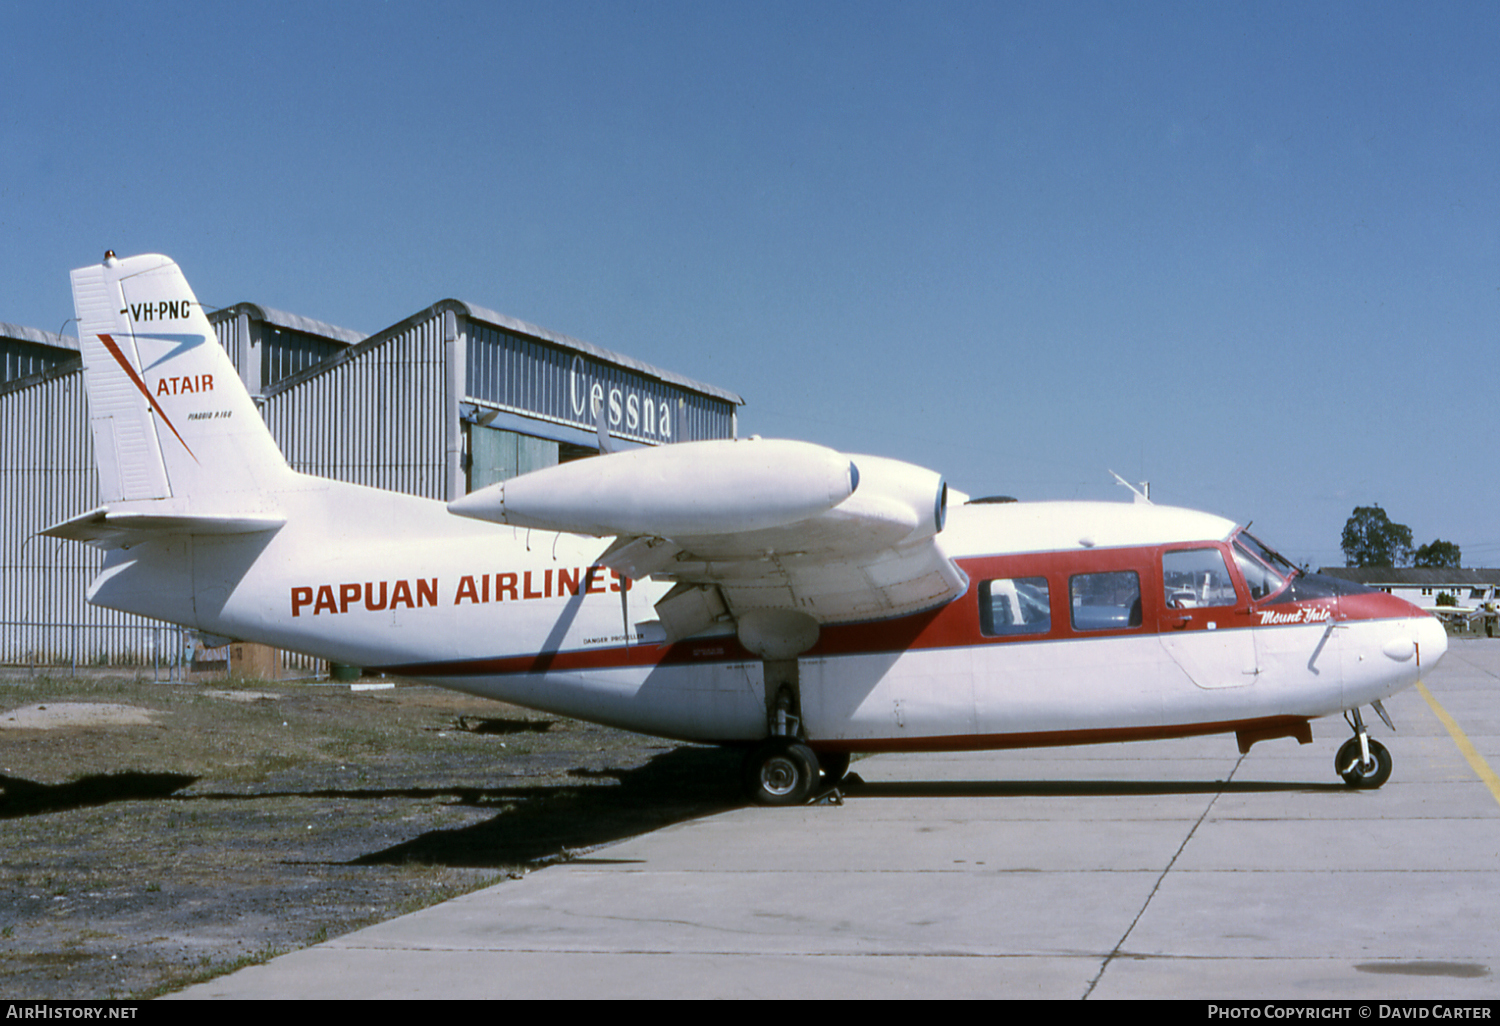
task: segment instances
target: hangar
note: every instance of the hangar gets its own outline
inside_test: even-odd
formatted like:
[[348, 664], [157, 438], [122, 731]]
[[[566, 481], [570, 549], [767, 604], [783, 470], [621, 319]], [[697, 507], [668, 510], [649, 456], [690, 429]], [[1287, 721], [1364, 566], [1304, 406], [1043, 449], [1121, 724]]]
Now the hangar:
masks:
[[[371, 336], [247, 302], [210, 313], [210, 320], [293, 470], [445, 501], [502, 479], [599, 452], [599, 409], [614, 448], [736, 436], [739, 395], [460, 300], [444, 299]], [[162, 655], [165, 633], [158, 622], [86, 604], [84, 592], [102, 564], [102, 554], [90, 547], [36, 535], [40, 530], [98, 506], [98, 485], [77, 338], [0, 322], [0, 663], [151, 662]]]

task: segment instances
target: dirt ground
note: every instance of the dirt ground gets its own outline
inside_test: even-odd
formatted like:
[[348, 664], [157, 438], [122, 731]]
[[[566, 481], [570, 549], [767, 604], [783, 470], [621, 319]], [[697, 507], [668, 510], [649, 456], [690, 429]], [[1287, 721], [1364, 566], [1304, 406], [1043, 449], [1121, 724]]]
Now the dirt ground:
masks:
[[384, 690], [351, 690], [350, 685], [241, 681], [162, 683], [105, 672], [74, 678], [0, 670], [0, 993], [9, 998], [81, 999], [147, 997], [398, 915], [651, 829], [739, 804], [737, 753], [653, 739], [405, 682]]

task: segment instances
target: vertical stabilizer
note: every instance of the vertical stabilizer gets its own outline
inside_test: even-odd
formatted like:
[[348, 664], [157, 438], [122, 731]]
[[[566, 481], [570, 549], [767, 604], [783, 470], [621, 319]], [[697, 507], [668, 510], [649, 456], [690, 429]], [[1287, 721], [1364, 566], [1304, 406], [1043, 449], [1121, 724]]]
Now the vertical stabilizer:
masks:
[[208, 507], [230, 509], [259, 506], [250, 496], [281, 484], [291, 472], [177, 265], [167, 257], [147, 254], [118, 260], [111, 253], [102, 264], [72, 271], [72, 284], [103, 503], [163, 500], [179, 511]]

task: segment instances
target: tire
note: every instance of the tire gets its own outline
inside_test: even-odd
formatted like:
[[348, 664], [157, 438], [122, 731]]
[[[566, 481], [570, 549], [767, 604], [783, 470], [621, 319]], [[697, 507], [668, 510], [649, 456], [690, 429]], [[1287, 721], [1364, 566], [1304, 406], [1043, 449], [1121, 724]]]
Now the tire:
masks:
[[772, 738], [750, 752], [744, 764], [744, 783], [749, 798], [757, 804], [768, 806], [788, 806], [806, 803], [819, 781], [819, 769], [817, 757], [807, 745], [794, 739]]
[[1349, 739], [1340, 749], [1336, 757], [1336, 769], [1348, 787], [1363, 789], [1375, 789], [1381, 787], [1390, 777], [1393, 765], [1392, 757], [1384, 745], [1373, 739], [1368, 740], [1370, 754], [1374, 764], [1371, 769], [1359, 766], [1360, 754], [1358, 737]]

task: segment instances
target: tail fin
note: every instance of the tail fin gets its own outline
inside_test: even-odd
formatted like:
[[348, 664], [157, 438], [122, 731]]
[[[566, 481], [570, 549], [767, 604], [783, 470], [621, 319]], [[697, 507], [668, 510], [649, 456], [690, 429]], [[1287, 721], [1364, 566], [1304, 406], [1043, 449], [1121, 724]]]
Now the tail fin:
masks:
[[239, 534], [274, 530], [286, 521], [277, 508], [276, 492], [294, 477], [176, 264], [162, 255], [145, 255], [119, 260], [110, 252], [102, 264], [72, 271], [72, 283], [101, 491], [101, 507], [40, 532], [111, 548], [163, 534]]
[[277, 485], [291, 472], [177, 265], [167, 257], [151, 254], [120, 259], [109, 253], [103, 263], [73, 271], [71, 276], [103, 503], [162, 500], [177, 513], [259, 507], [257, 503], [235, 500]]

